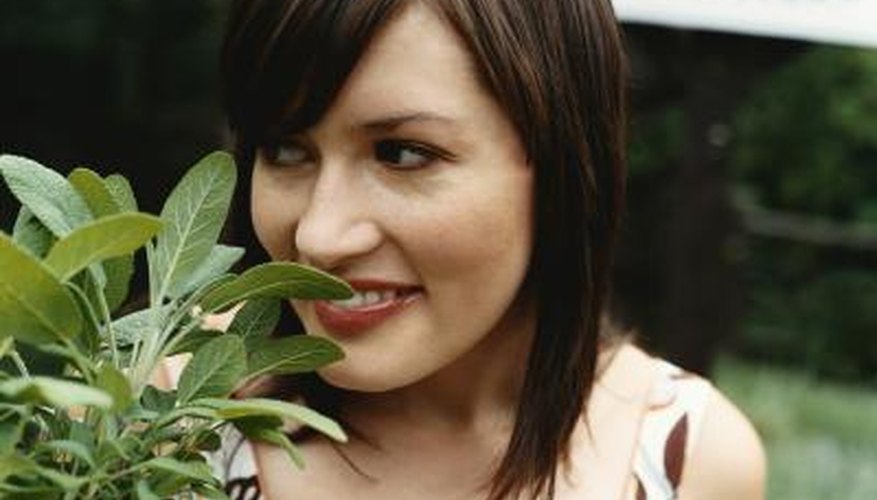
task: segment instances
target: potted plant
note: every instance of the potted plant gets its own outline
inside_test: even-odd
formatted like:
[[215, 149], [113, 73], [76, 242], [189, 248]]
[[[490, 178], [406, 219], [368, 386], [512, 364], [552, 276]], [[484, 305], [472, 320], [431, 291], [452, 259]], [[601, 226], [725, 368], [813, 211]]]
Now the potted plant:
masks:
[[[244, 254], [243, 249], [217, 244], [236, 183], [236, 169], [230, 155], [218, 151], [202, 159], [186, 174], [168, 198], [159, 217], [139, 212], [131, 186], [120, 174], [103, 177], [88, 169], [75, 169], [66, 177], [27, 158], [0, 155], [0, 174], [22, 206], [10, 235], [0, 231], [0, 498], [98, 499], [188, 497], [226, 498], [204, 455], [220, 446], [220, 429], [232, 425], [249, 438], [282, 446], [299, 465], [302, 459], [281, 428], [290, 418], [337, 440], [346, 439], [337, 423], [305, 407], [276, 399], [231, 399], [234, 389], [259, 376], [309, 371], [343, 357], [339, 348], [325, 339], [301, 335], [274, 338], [268, 334], [275, 329], [284, 299], [347, 298], [352, 292], [344, 282], [317, 270], [290, 263], [266, 263], [237, 274], [229, 272]], [[122, 315], [117, 312], [127, 296], [134, 267], [133, 253], [145, 248], [149, 287], [148, 307]], [[167, 355], [192, 353], [175, 390], [161, 390], [150, 383], [152, 373]], [[238, 307], [235, 317], [225, 332], [207, 329], [204, 318]], [[33, 358], [48, 360], [37, 373]]]

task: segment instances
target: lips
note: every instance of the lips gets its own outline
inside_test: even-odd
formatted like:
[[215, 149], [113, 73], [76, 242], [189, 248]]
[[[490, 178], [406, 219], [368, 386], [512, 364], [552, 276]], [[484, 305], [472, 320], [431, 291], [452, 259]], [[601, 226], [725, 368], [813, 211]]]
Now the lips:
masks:
[[324, 328], [330, 332], [343, 335], [354, 335], [372, 329], [391, 317], [401, 312], [422, 297], [423, 288], [398, 283], [370, 280], [348, 280], [355, 291], [354, 297], [339, 301], [314, 301], [314, 308], [317, 318]]

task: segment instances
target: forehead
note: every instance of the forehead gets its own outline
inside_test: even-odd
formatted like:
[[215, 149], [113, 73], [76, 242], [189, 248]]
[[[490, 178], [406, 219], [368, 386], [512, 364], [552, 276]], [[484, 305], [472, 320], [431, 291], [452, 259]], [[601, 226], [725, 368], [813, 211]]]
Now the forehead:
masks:
[[383, 113], [395, 114], [432, 112], [453, 118], [465, 118], [492, 104], [492, 100], [479, 83], [474, 62], [463, 41], [449, 25], [432, 9], [418, 2], [411, 2], [393, 17], [375, 36], [345, 82], [327, 114], [327, 118], [343, 114], [346, 120], [365, 121]]

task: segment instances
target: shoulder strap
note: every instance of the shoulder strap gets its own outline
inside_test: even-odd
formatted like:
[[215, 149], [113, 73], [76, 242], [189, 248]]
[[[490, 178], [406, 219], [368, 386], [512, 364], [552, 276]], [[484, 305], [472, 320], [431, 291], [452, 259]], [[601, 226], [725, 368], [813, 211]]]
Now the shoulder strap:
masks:
[[647, 408], [650, 394], [657, 377], [657, 365], [655, 360], [630, 344], [620, 347], [610, 365], [596, 382], [589, 401], [587, 417], [588, 428], [577, 444], [582, 451], [578, 458], [584, 466], [582, 487], [587, 493], [584, 498], [593, 499], [622, 499], [628, 489], [633, 476], [632, 469], [642, 420]]

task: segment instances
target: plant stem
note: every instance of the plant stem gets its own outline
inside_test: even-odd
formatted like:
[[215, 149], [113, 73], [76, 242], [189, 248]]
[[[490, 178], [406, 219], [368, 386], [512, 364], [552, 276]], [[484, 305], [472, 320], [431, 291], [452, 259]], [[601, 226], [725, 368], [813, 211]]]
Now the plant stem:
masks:
[[17, 350], [12, 350], [10, 355], [16, 367], [23, 376], [27, 378], [31, 376], [24, 361]]

